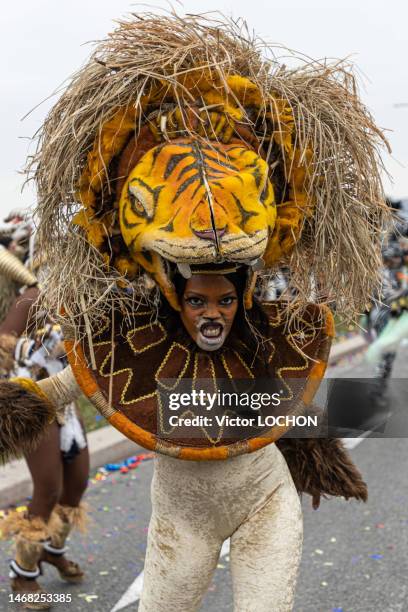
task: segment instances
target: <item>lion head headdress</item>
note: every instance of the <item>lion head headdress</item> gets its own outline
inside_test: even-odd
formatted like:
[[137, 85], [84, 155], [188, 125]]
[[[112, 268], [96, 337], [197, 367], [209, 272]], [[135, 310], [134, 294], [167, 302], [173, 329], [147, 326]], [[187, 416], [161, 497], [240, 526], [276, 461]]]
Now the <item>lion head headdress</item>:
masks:
[[216, 16], [153, 15], [149, 13], [122, 20], [117, 29], [98, 45], [89, 62], [77, 73], [48, 116], [41, 131], [37, 151], [29, 166], [38, 186], [39, 241], [46, 253], [49, 275], [45, 297], [50, 308], [80, 321], [85, 311], [92, 327], [102, 304], [111, 298], [125, 310], [131, 293], [126, 287], [148, 273], [175, 309], [179, 308], [172, 280], [175, 268], [188, 277], [194, 265], [229, 262], [244, 263], [249, 271], [245, 305], [249, 308], [257, 274], [271, 272], [283, 265], [290, 269], [290, 283], [298, 304], [307, 303], [314, 288], [336, 297], [337, 307], [351, 315], [364, 306], [378, 277], [381, 237], [388, 212], [384, 202], [379, 172], [381, 165], [378, 150], [385, 140], [358, 97], [355, 80], [347, 64], [299, 61], [295, 68], [285, 68], [275, 58], [276, 48], [246, 35], [244, 25]]

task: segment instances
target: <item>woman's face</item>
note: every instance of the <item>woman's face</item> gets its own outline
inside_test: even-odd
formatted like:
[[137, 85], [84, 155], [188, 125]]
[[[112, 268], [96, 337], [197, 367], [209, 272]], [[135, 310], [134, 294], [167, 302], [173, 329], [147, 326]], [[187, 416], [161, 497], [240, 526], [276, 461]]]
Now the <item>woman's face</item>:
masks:
[[234, 285], [222, 275], [198, 274], [187, 280], [181, 302], [181, 319], [188, 333], [202, 350], [211, 351], [219, 349], [224, 343], [231, 329], [238, 307], [238, 297]]

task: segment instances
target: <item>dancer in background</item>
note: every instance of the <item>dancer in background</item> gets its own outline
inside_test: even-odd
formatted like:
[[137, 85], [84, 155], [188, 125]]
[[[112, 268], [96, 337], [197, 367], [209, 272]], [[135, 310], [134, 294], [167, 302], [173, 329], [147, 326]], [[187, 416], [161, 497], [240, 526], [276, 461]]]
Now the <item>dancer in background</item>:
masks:
[[406, 319], [405, 313], [407, 309], [407, 290], [402, 282], [403, 260], [403, 251], [397, 241], [392, 241], [383, 251], [382, 285], [377, 298], [372, 304], [371, 308], [367, 314], [367, 323], [368, 335], [371, 343], [366, 354], [366, 360], [376, 366], [376, 377], [378, 381], [378, 400], [380, 404], [384, 402], [387, 389], [387, 385], [401, 340], [405, 338], [408, 330], [405, 323]]
[[[37, 580], [40, 574], [42, 563], [47, 563], [55, 567], [63, 580], [73, 583], [82, 582], [83, 572], [77, 564], [66, 557], [66, 540], [73, 526], [84, 530], [85, 522], [85, 508], [80, 502], [87, 485], [89, 466], [89, 459], [85, 433], [74, 403], [70, 403], [58, 412], [57, 419], [46, 427], [36, 448], [26, 452], [25, 457], [33, 482], [33, 494], [25, 514], [11, 512], [0, 524], [3, 537], [15, 536], [15, 556], [10, 565], [11, 586], [14, 594], [29, 594], [33, 596], [32, 601], [24, 601], [24, 607], [28, 609], [47, 609], [51, 606]], [[27, 268], [18, 268], [22, 277], [25, 273], [31, 282], [31, 288], [22, 288], [20, 296], [16, 297], [0, 327], [0, 346], [2, 377], [21, 376], [34, 380], [40, 380], [61, 371], [67, 365], [60, 326], [48, 323], [41, 329], [36, 329], [29, 315], [39, 294], [35, 279]], [[5, 257], [10, 266], [17, 263], [9, 257]]]

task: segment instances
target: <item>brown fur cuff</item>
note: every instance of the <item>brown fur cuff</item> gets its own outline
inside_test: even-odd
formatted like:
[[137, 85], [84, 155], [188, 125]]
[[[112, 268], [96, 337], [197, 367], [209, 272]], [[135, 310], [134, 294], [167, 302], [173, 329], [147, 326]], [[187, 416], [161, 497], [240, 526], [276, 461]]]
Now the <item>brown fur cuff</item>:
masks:
[[52, 416], [52, 407], [46, 400], [15, 382], [4, 381], [0, 382], [0, 461], [4, 462], [11, 458], [16, 457], [35, 448], [44, 433], [44, 431]]
[[341, 440], [332, 438], [303, 439], [281, 438], [276, 444], [285, 457], [297, 490], [301, 493], [309, 493], [313, 499], [313, 506], [316, 510], [319, 506], [321, 496], [341, 496], [346, 499], [353, 498], [363, 501], [367, 501], [367, 487], [358, 470], [352, 461]]

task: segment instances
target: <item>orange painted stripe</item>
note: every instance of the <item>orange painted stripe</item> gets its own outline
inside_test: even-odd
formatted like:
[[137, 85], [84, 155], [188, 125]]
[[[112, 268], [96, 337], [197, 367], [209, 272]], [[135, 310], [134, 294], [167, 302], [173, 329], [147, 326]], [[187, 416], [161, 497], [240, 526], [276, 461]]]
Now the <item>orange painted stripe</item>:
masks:
[[331, 338], [335, 338], [335, 326], [334, 317], [331, 311], [328, 307], [323, 307], [326, 312], [325, 331], [327, 335]]
[[254, 452], [274, 442], [282, 436], [289, 428], [287, 427], [282, 427], [276, 426], [278, 427], [273, 428], [273, 435], [268, 431], [268, 437], [258, 437], [248, 440], [249, 452]]
[[90, 397], [99, 390], [99, 388], [95, 380], [88, 367], [82, 347], [78, 344], [75, 344], [73, 341], [65, 340], [64, 343], [69, 363], [70, 364], [76, 380], [86, 397]]
[[314, 364], [311, 370], [307, 379], [306, 385], [302, 395], [302, 401], [307, 405], [311, 403], [318, 390], [325, 373], [327, 365], [326, 362], [319, 361]]
[[156, 437], [138, 426], [122, 413], [118, 411], [108, 419], [109, 423], [113, 425], [117, 429], [127, 437], [147, 449], [155, 451], [156, 445]]
[[182, 448], [180, 452], [178, 457], [179, 459], [197, 461], [224, 460], [228, 458], [228, 449], [225, 445], [220, 447], [206, 448], [186, 447]]

